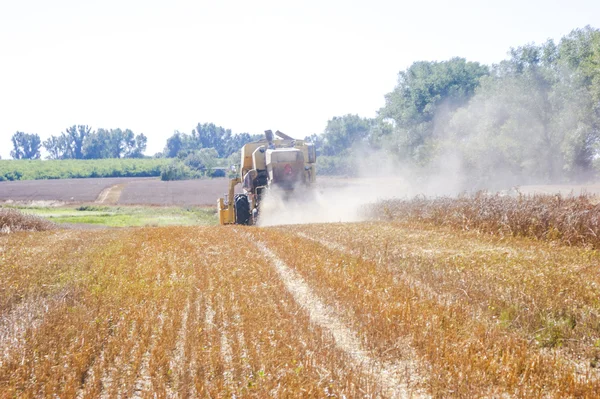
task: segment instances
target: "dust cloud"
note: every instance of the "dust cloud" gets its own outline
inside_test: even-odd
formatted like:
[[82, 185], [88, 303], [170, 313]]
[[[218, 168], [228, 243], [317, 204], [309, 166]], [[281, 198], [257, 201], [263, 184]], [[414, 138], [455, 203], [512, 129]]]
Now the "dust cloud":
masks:
[[261, 203], [257, 226], [266, 226], [317, 223], [355, 222], [367, 220], [369, 216], [363, 211], [365, 206], [382, 200], [391, 198], [408, 199], [418, 195], [428, 196], [455, 195], [461, 193], [460, 174], [460, 164], [457, 159], [451, 158], [444, 159], [442, 163], [434, 165], [436, 173], [426, 176], [420, 175], [380, 152], [370, 152], [357, 158], [357, 170], [361, 172], [359, 177], [347, 177], [317, 176], [317, 182], [310, 188], [299, 186], [292, 192], [270, 190]]
[[365, 142], [362, 148], [351, 148], [339, 157], [349, 157], [356, 177], [348, 178], [317, 176], [316, 187], [308, 192], [298, 187], [291, 197], [272, 192], [261, 204], [260, 226], [310, 223], [353, 222], [367, 219], [361, 211], [367, 205], [386, 199], [409, 199], [419, 195], [427, 197], [451, 196], [483, 190], [492, 193], [500, 192], [510, 194], [527, 191], [527, 187], [555, 185], [554, 192], [569, 192], [573, 184], [587, 184], [596, 177], [600, 166], [600, 136], [597, 129], [600, 123], [593, 111], [594, 105], [589, 94], [567, 75], [549, 90], [545, 85], [532, 84], [524, 77], [487, 80], [467, 104], [441, 104], [432, 121], [431, 132], [422, 137], [423, 143], [406, 155], [401, 151], [414, 133], [398, 128], [383, 138], [380, 144], [384, 149], [375, 151]]

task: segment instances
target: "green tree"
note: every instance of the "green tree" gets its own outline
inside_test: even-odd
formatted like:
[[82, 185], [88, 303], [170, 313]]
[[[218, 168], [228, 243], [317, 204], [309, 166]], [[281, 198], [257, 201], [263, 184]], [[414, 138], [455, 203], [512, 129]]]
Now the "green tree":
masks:
[[600, 30], [587, 26], [585, 28], [573, 30], [570, 34], [562, 38], [559, 45], [560, 60], [566, 64], [572, 70], [577, 70], [582, 79], [582, 85], [589, 89], [593, 99], [596, 103], [600, 102]]
[[59, 159], [66, 159], [68, 156], [68, 152], [69, 148], [66, 137], [63, 135], [59, 136], [52, 136], [43, 142], [44, 147], [48, 153], [48, 159], [58, 160]]
[[89, 134], [86, 139], [84, 143], [83, 154], [84, 152], [84, 158], [89, 159], [96, 159], [111, 158], [112, 156], [110, 147], [111, 135], [110, 131], [105, 129], [100, 128], [96, 131]]
[[196, 127], [192, 132], [192, 138], [191, 142], [195, 147], [190, 149], [210, 148], [214, 148], [221, 157], [225, 157], [229, 155], [227, 152], [227, 146], [232, 137], [232, 133], [230, 129], [226, 129], [220, 126], [217, 126], [212, 123], [206, 123], [202, 124], [198, 123]]
[[177, 131], [168, 139], [163, 154], [167, 157], [172, 158], [177, 157], [179, 153], [183, 151], [187, 154], [202, 149], [214, 148], [220, 158], [226, 158], [234, 152], [239, 150], [245, 144], [260, 139], [263, 135], [251, 135], [247, 133], [232, 134], [230, 129], [226, 129], [211, 123], [200, 124], [199, 122], [195, 129], [193, 129], [190, 135]]
[[22, 132], [16, 132], [12, 137], [13, 149], [10, 154], [13, 159], [39, 159], [40, 157], [41, 140], [38, 134], [29, 134]]
[[511, 49], [510, 58], [502, 62], [493, 69], [491, 76], [484, 79], [468, 106], [456, 112], [449, 125], [450, 137], [444, 148], [460, 151], [472, 181], [505, 180], [513, 184], [536, 181], [552, 182], [590, 178], [599, 138], [599, 116], [590, 86], [591, 81], [579, 69], [579, 64], [568, 58], [564, 58], [563, 41], [557, 46], [552, 40], [542, 45], [528, 45]]
[[415, 62], [405, 71], [399, 73], [398, 83], [394, 90], [385, 96], [386, 105], [379, 110], [379, 121], [393, 120], [393, 140], [386, 138], [388, 142], [394, 141], [393, 147], [400, 157], [410, 159], [422, 164], [428, 162], [432, 154], [423, 149], [431, 148], [430, 141], [435, 140], [435, 121], [440, 125], [445, 124], [454, 111], [467, 103], [472, 96], [481, 78], [489, 73], [488, 68], [476, 62], [468, 62], [462, 58], [454, 58], [448, 61], [438, 62]]
[[83, 149], [84, 142], [91, 133], [91, 127], [84, 125], [74, 125], [67, 128], [66, 131], [61, 134], [65, 141], [67, 146], [67, 150], [64, 156], [70, 159], [83, 159], [84, 156]]
[[98, 131], [89, 134], [84, 143], [84, 156], [89, 159], [108, 158], [138, 158], [142, 157], [147, 145], [147, 137], [143, 134], [134, 135], [132, 131], [128, 129], [123, 130], [118, 128], [109, 130], [100, 128]]
[[339, 117], [335, 117], [328, 122], [322, 137], [323, 141], [323, 155], [338, 155], [366, 139], [369, 133], [371, 126], [371, 120], [354, 115], [349, 114]]
[[143, 154], [146, 150], [147, 146], [147, 137], [142, 133], [135, 136], [135, 142], [132, 146], [127, 149], [126, 156], [128, 158], [142, 158]]
[[186, 149], [188, 140], [187, 135], [176, 130], [173, 135], [167, 139], [166, 146], [164, 152], [165, 157], [169, 158], [173, 158], [177, 157], [178, 153], [183, 150]]

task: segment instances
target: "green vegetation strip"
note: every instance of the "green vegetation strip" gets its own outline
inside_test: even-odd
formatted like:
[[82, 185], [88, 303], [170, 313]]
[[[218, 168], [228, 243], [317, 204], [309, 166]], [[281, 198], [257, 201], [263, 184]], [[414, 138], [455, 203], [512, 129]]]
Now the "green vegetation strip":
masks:
[[195, 225], [217, 225], [215, 210], [211, 208], [183, 207], [145, 207], [137, 206], [133, 207], [117, 206], [80, 206], [78, 207], [18, 207], [22, 212], [46, 218], [51, 221], [60, 224], [81, 224], [100, 225], [110, 227], [150, 226]]
[[134, 159], [105, 159], [81, 160], [0, 160], [0, 181], [11, 180], [30, 180], [99, 177], [151, 177], [160, 176], [162, 167], [168, 164], [172, 160], [161, 158], [139, 158]]

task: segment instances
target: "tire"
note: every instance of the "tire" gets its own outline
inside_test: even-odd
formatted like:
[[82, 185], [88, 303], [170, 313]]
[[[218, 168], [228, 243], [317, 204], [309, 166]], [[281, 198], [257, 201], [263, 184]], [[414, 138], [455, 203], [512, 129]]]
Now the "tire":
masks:
[[250, 207], [247, 195], [239, 194], [235, 196], [234, 204], [236, 224], [245, 225], [249, 225], [251, 217], [250, 212]]

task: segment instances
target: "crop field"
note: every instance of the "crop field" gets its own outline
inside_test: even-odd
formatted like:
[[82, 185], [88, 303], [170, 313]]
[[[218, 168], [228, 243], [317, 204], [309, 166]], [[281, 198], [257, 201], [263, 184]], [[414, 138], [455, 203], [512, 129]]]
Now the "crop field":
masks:
[[126, 205], [139, 204], [169, 206], [183, 205], [198, 206], [215, 206], [218, 197], [227, 191], [227, 179], [221, 178], [198, 180], [176, 181], [161, 181], [156, 178], [89, 178], [85, 179], [69, 179], [14, 181], [0, 182], [0, 201], [7, 202], [26, 202], [53, 201], [65, 203], [94, 203]]
[[[370, 398], [445, 397], [597, 397], [600, 385], [600, 216], [594, 197], [476, 195], [437, 199], [385, 200], [362, 208], [361, 222], [318, 223], [264, 227], [217, 226], [213, 208], [118, 205], [128, 186], [139, 181], [104, 185], [93, 203], [55, 207], [32, 204], [0, 208], [0, 397], [228, 397], [365, 397]], [[119, 228], [81, 229], [79, 223], [100, 225]], [[64, 223], [78, 227], [63, 230]]]
[[[0, 234], [0, 397], [385, 397], [596, 397], [600, 389], [600, 258], [592, 239], [568, 243], [573, 225], [556, 225], [553, 235], [531, 237], [517, 232], [502, 234], [485, 226], [443, 223], [423, 217], [444, 209], [473, 215], [475, 205], [486, 215], [500, 208], [529, 209], [529, 201], [495, 198], [447, 200], [441, 208], [437, 202], [387, 202], [380, 215], [392, 212], [388, 220], [270, 227], [151, 227], [93, 230], [56, 230]], [[581, 219], [595, 220], [577, 198], [559, 205]], [[538, 208], [552, 203], [550, 198], [538, 198]]]

